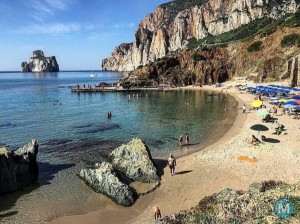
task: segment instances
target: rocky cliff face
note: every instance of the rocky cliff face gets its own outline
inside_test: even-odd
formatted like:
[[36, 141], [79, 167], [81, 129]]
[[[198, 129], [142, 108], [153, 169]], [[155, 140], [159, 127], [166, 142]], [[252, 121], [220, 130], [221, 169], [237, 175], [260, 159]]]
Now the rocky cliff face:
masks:
[[47, 57], [45, 57], [43, 51], [39, 50], [37, 50], [33, 52], [32, 56], [29, 60], [29, 63], [25, 62], [22, 62], [21, 65], [21, 71], [24, 72], [58, 72], [59, 70], [59, 66], [56, 60], [55, 56]]
[[275, 1], [275, 0], [198, 0], [190, 1], [177, 0], [164, 4], [156, 8], [155, 12], [146, 16], [140, 24], [135, 34], [133, 44], [122, 44], [115, 49], [111, 56], [102, 61], [102, 68], [105, 70], [131, 71], [141, 65], [145, 65], [169, 54], [185, 47], [187, 40], [194, 37], [198, 40], [210, 35], [218, 35], [230, 31], [259, 18], [268, 17], [274, 19], [278, 19], [287, 14], [296, 12], [300, 4], [298, 0]]
[[21, 148], [15, 151], [11, 151], [5, 148], [0, 148], [0, 195], [6, 193], [14, 191], [19, 190], [28, 185], [37, 181], [38, 177], [38, 166], [36, 160], [37, 155], [38, 151], [38, 144], [36, 140], [31, 140], [28, 144]]
[[[284, 36], [292, 34], [300, 35], [300, 29], [297, 27], [293, 28], [277, 28], [277, 31], [266, 37], [261, 37], [258, 35], [246, 41], [233, 43], [220, 47], [213, 46], [210, 48], [187, 50], [180, 52], [175, 55], [162, 58], [143, 66], [141, 66], [129, 73], [120, 81], [120, 85], [125, 88], [129, 88], [133, 86], [158, 86], [167, 85], [172, 86], [189, 85], [197, 83], [208, 84], [227, 81], [235, 76], [244, 76], [256, 82], [271, 81], [277, 81], [281, 79], [288, 79], [292, 86], [299, 85], [300, 81], [300, 71], [299, 62], [300, 48], [297, 46], [291, 46], [287, 48], [281, 46], [281, 42]], [[260, 50], [255, 52], [248, 52], [248, 46], [257, 41], [261, 41], [262, 45]]]

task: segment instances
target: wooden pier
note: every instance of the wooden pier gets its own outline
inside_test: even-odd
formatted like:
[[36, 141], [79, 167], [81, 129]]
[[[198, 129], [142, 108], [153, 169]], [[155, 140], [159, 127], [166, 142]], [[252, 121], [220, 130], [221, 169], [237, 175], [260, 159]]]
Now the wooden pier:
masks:
[[71, 88], [71, 92], [80, 93], [86, 93], [105, 92], [128, 92], [147, 91], [164, 91], [173, 89], [175, 88], [168, 88], [156, 87], [146, 88], [146, 87], [125, 89], [121, 87], [85, 87], [87, 88], [79, 87], [73, 87], [75, 88]]

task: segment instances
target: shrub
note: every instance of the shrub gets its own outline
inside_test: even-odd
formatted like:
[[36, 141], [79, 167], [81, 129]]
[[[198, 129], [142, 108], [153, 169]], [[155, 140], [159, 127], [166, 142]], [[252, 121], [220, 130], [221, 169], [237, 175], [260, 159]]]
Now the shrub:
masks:
[[298, 9], [296, 13], [289, 18], [284, 21], [281, 25], [281, 27], [299, 27], [300, 25], [300, 9]]
[[281, 46], [284, 47], [289, 47], [293, 46], [297, 45], [295, 46], [300, 46], [300, 35], [298, 34], [292, 33], [294, 34], [291, 34], [284, 36], [281, 42]]
[[247, 51], [250, 52], [256, 52], [260, 50], [262, 45], [262, 41], [256, 41], [254, 42], [248, 46]]
[[260, 37], [265, 37], [270, 35], [276, 31], [277, 30], [277, 26], [279, 26], [275, 23], [273, 24], [271, 24], [266, 27], [260, 31]]
[[205, 57], [197, 52], [194, 52], [192, 56], [192, 57], [194, 61], [205, 60]]

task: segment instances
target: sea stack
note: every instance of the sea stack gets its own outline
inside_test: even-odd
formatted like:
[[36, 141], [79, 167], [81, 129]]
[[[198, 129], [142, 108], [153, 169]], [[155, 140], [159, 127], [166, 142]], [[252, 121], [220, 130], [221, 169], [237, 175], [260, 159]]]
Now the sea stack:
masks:
[[44, 52], [41, 50], [36, 50], [32, 52], [32, 57], [30, 57], [29, 62], [22, 62], [21, 65], [21, 72], [58, 72], [59, 70], [59, 66], [56, 60], [56, 58], [55, 56], [47, 57], [44, 56]]

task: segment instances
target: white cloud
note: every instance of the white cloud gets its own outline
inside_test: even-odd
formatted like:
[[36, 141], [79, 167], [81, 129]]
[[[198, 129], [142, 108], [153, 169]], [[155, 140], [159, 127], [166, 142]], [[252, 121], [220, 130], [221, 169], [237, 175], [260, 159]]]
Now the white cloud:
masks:
[[87, 36], [87, 39], [92, 40], [98, 40], [96, 41], [102, 40], [106, 40], [111, 38], [116, 35], [115, 33], [111, 32], [93, 32]]
[[133, 23], [116, 23], [115, 25], [114, 23], [112, 27], [116, 29], [129, 29], [127, 28], [131, 29], [134, 28], [135, 24]]
[[71, 1], [69, 0], [44, 0], [45, 2], [46, 3], [51, 7], [55, 9], [64, 10], [68, 9], [68, 8], [71, 3]]
[[68, 10], [72, 2], [71, 0], [30, 0], [25, 4], [28, 4], [29, 7], [33, 9], [32, 13], [30, 14], [32, 18], [38, 21], [44, 21], [47, 17], [52, 16], [54, 16], [56, 11], [58, 10], [63, 11]]
[[80, 24], [76, 23], [65, 23], [67, 24], [60, 23], [56, 23], [54, 24], [32, 25], [28, 27], [19, 29], [11, 32], [14, 32], [12, 33], [25, 34], [40, 34], [59, 35], [66, 35], [75, 32], [80, 31], [82, 28]]

